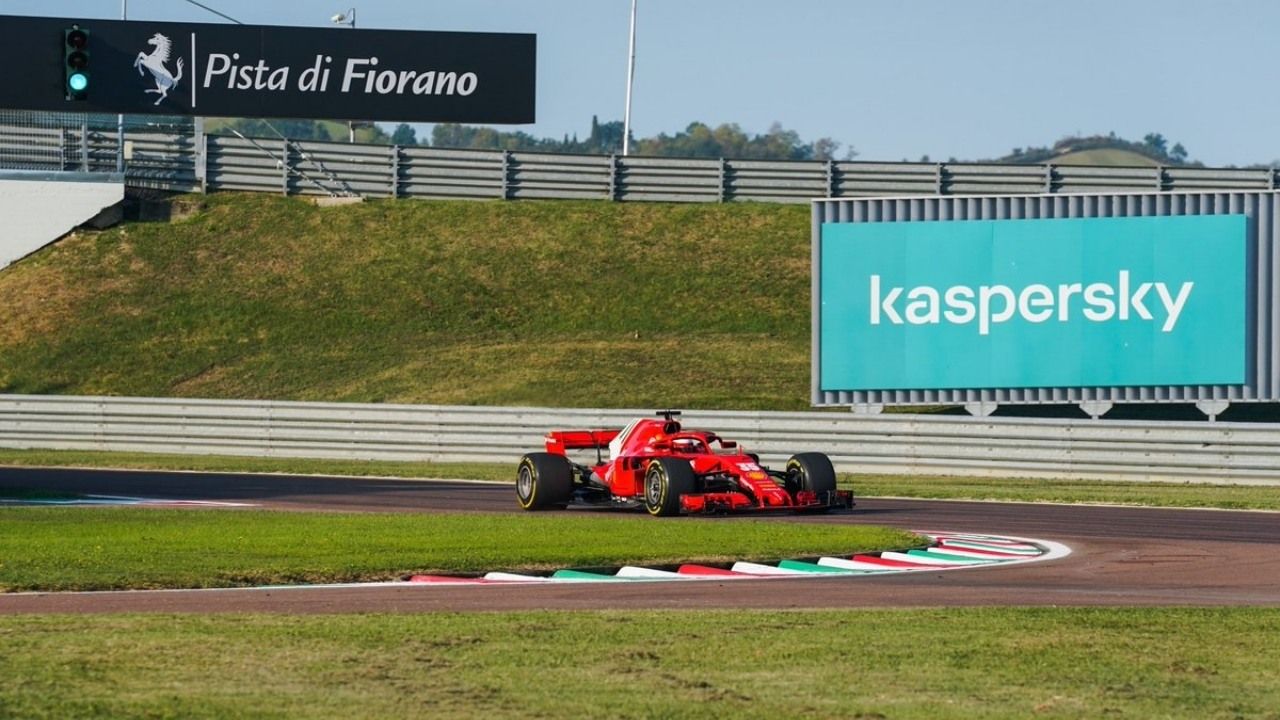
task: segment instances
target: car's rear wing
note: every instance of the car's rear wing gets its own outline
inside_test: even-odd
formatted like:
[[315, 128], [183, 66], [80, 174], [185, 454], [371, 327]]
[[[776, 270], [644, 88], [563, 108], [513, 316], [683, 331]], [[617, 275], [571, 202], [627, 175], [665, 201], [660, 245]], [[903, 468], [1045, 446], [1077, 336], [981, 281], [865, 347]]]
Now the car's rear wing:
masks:
[[549, 432], [545, 437], [546, 448], [548, 452], [562, 455], [568, 450], [607, 448], [609, 442], [618, 435], [621, 429], [600, 429], [598, 430], [578, 430], [556, 431]]

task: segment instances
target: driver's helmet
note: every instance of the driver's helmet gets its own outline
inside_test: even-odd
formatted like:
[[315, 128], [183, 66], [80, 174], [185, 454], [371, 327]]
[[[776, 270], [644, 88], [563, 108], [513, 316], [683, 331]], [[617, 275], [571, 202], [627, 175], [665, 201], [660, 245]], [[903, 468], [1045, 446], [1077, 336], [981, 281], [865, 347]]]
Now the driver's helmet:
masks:
[[701, 452], [702, 448], [702, 442], [695, 438], [675, 438], [672, 443], [673, 451], [680, 453], [685, 453], [696, 454]]

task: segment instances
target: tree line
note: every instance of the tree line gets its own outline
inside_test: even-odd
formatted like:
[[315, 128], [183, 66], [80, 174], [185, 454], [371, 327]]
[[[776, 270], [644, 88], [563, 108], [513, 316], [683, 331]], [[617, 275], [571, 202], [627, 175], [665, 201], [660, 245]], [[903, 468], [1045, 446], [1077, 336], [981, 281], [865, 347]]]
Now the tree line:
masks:
[[[701, 122], [693, 122], [680, 132], [639, 138], [632, 134], [629, 147], [633, 154], [668, 157], [726, 158], [777, 160], [811, 160], [852, 159], [857, 153], [850, 147], [840, 154], [843, 144], [827, 136], [807, 142], [795, 131], [775, 123], [763, 134], [751, 134], [735, 123], [726, 123], [713, 127]], [[418, 138], [415, 127], [401, 122], [390, 133], [374, 124], [362, 123], [356, 131], [356, 142], [458, 149], [478, 149], [583, 154], [614, 154], [622, 151], [623, 125], [621, 121], [601, 122], [593, 115], [588, 135], [581, 139], [575, 134], [559, 138], [537, 137], [523, 131], [504, 131], [486, 127], [448, 123], [434, 124], [429, 138]], [[321, 141], [343, 141], [348, 139], [346, 124], [308, 120], [262, 120], [245, 118], [221, 122], [211, 128], [211, 132], [238, 132], [249, 137], [278, 137], [277, 132], [291, 139]]]
[[[753, 159], [770, 160], [851, 160], [857, 155], [855, 150], [827, 136], [810, 141], [774, 122], [765, 133], [751, 134], [735, 123], [724, 123], [714, 127], [702, 122], [693, 122], [680, 131], [630, 139], [630, 151], [637, 155], [668, 157]], [[594, 115], [586, 138], [567, 134], [559, 138], [536, 136], [521, 130], [506, 131], [488, 127], [448, 123], [434, 124], [429, 137], [419, 138], [415, 127], [401, 122], [389, 132], [375, 123], [357, 123], [356, 142], [456, 149], [500, 150], [579, 154], [616, 154], [622, 151], [623, 123], [619, 121], [602, 122]], [[1131, 151], [1164, 165], [1204, 166], [1190, 158], [1185, 146], [1157, 132], [1148, 133], [1140, 140], [1127, 140], [1112, 132], [1106, 135], [1065, 136], [1051, 145], [1013, 148], [1007, 155], [979, 162], [1018, 164], [1042, 164], [1068, 153], [1107, 148]], [[344, 123], [308, 120], [274, 120], [238, 119], [220, 122], [211, 128], [211, 132], [237, 131], [247, 136], [274, 137], [281, 135], [297, 140], [347, 141], [349, 127]], [[920, 157], [922, 162], [930, 162], [928, 155]]]

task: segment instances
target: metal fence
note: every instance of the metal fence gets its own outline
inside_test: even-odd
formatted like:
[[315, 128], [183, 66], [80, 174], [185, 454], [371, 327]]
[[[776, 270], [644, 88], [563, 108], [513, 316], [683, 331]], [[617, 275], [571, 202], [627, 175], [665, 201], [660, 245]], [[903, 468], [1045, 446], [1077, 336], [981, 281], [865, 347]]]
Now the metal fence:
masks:
[[201, 144], [197, 122], [189, 118], [156, 116], [112, 116], [78, 113], [25, 112], [0, 110], [0, 169], [113, 173], [122, 167], [127, 173], [127, 183], [132, 186], [177, 191], [193, 191], [201, 188], [196, 176], [197, 152]]
[[965, 163], [901, 163], [664, 158], [608, 155], [574, 155], [317, 142], [204, 134], [201, 123], [179, 118], [127, 118], [123, 146], [117, 141], [116, 117], [0, 111], [0, 168], [114, 171], [117, 156], [122, 154], [128, 185], [179, 191], [256, 191], [288, 194], [423, 198], [528, 199], [605, 199], [619, 201], [714, 202], [756, 201], [797, 203], [820, 197], [1167, 191], [1271, 190], [1278, 186], [1277, 170], [1170, 167], [1131, 168]]
[[[842, 413], [794, 412], [688, 411], [683, 419], [688, 426], [712, 429], [762, 455], [765, 462], [779, 462], [795, 451], [826, 451], [840, 470], [869, 473], [1193, 481], [1280, 485], [1280, 427], [1274, 424], [1063, 420], [904, 415], [859, 416]], [[129, 451], [252, 456], [444, 461], [514, 462], [523, 452], [542, 448], [544, 432], [554, 428], [618, 427], [648, 411], [435, 406], [0, 395], [0, 447]]]

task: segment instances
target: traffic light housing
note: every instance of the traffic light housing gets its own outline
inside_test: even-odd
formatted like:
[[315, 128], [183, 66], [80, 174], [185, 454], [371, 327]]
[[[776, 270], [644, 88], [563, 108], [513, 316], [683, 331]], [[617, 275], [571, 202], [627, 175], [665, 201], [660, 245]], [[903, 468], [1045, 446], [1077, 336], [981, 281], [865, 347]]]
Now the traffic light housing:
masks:
[[64, 57], [64, 89], [67, 100], [82, 101], [87, 99], [90, 85], [90, 31], [77, 25], [64, 29], [63, 53]]

